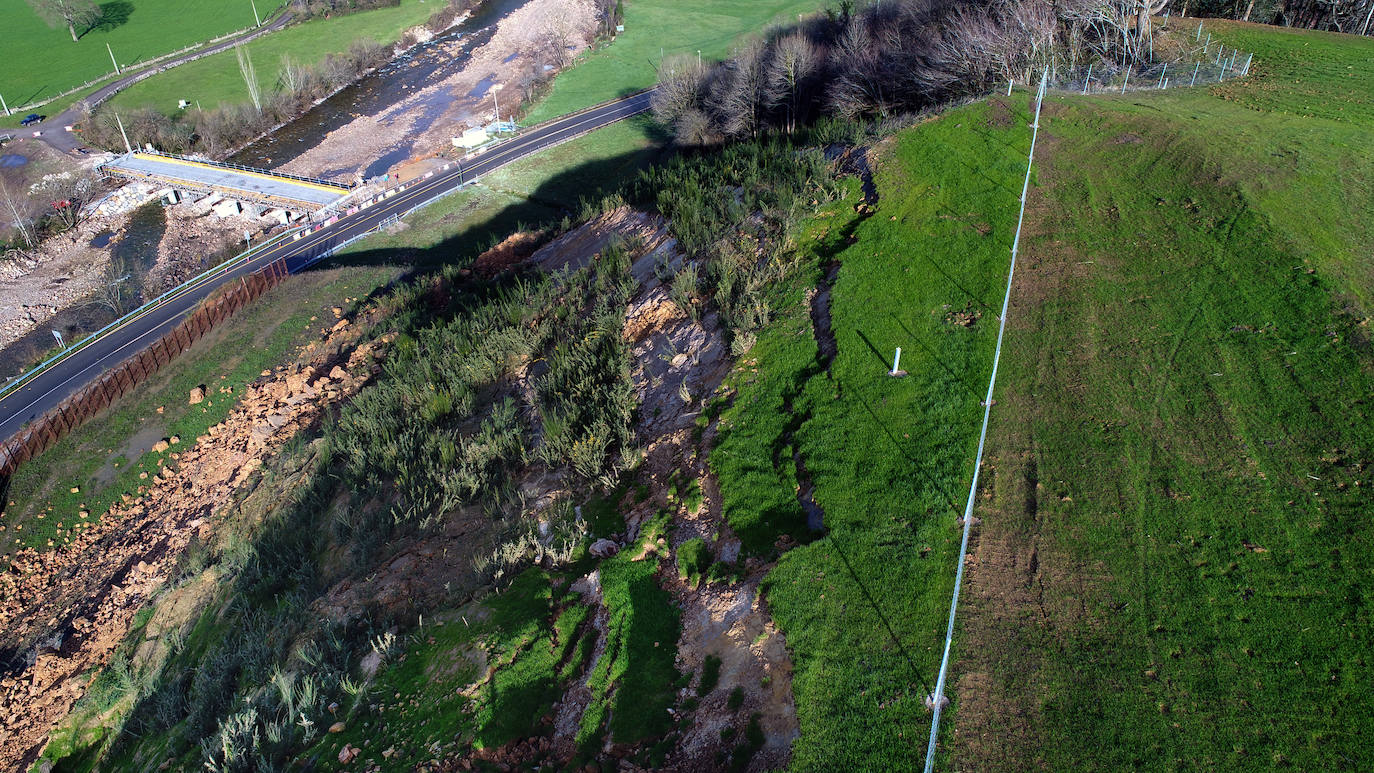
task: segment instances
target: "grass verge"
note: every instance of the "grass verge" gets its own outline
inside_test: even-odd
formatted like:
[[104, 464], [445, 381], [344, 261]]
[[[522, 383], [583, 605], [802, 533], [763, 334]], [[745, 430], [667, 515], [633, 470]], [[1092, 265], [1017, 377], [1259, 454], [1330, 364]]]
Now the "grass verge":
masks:
[[[104, 413], [68, 435], [43, 454], [21, 466], [11, 480], [3, 522], [2, 556], [24, 546], [42, 550], [67, 542], [86, 523], [93, 522], [124, 494], [137, 494], [144, 474], [152, 477], [164, 463], [229, 414], [246, 385], [258, 378], [261, 371], [279, 364], [289, 352], [318, 331], [312, 319], [323, 314], [344, 297], [362, 297], [396, 276], [394, 268], [350, 268], [309, 273], [292, 278], [245, 308]], [[207, 384], [207, 401], [195, 406], [187, 404], [191, 388]], [[155, 442], [178, 435], [183, 443], [159, 452], [150, 451]]]

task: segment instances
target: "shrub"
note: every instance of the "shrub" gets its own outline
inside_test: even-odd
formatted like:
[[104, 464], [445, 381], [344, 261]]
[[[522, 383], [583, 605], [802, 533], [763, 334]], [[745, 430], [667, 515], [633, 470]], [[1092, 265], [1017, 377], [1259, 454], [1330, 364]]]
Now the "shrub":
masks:
[[697, 696], [703, 697], [710, 693], [718, 684], [720, 670], [722, 663], [721, 659], [714, 655], [707, 655], [704, 661], [701, 678], [697, 690]]
[[677, 550], [677, 564], [679, 577], [694, 587], [698, 585], [711, 562], [711, 555], [704, 541], [700, 538], [693, 538], [680, 545]]

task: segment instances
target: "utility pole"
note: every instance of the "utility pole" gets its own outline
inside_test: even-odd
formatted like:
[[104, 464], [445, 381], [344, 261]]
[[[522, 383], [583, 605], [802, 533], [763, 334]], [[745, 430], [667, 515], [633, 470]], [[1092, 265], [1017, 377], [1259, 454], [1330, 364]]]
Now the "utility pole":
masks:
[[121, 70], [113, 53], [109, 43], [107, 41], [107, 51], [108, 51], [113, 65], [117, 74], [122, 74]]
[[126, 146], [126, 151], [132, 155], [132, 148], [122, 123], [122, 120], [116, 111], [115, 115], [122, 136]]
[[262, 23], [260, 17], [256, 8], [255, 0], [250, 0], [255, 18], [255, 26], [261, 26]]

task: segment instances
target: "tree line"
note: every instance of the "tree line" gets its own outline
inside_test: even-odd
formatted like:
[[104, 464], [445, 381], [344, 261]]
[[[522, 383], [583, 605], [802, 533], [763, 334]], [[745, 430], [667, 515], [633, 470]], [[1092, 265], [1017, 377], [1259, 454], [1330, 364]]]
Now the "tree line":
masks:
[[673, 128], [679, 140], [693, 145], [719, 138], [751, 137], [772, 129], [791, 131], [823, 114], [846, 119], [917, 111], [951, 99], [984, 93], [1010, 78], [1021, 80], [1052, 65], [1069, 67], [1099, 59], [1130, 65], [1148, 57], [1152, 14], [1158, 13], [1165, 0], [1001, 0], [989, 3], [964, 0], [884, 0], [857, 7], [851, 2], [790, 26], [776, 29], [738, 49], [730, 60], [711, 66], [683, 57], [661, 62], [660, 87], [654, 102], [656, 117]]

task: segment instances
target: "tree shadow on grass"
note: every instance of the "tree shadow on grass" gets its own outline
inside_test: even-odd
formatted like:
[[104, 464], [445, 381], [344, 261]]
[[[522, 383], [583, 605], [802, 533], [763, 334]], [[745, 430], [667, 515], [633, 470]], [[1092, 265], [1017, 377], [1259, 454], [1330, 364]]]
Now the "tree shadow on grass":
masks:
[[99, 4], [100, 15], [96, 22], [81, 35], [81, 38], [93, 31], [107, 32], [127, 23], [135, 9], [133, 3], [119, 0]]
[[874, 594], [870, 590], [868, 584], [860, 577], [842, 543], [835, 533], [831, 532], [827, 536], [830, 545], [835, 549], [846, 569], [868, 604], [879, 619], [887, 632], [894, 646], [899, 652], [911, 670], [912, 676], [925, 690], [927, 695], [934, 695], [934, 690], [925, 677], [908, 647], [904, 643]]
[[669, 151], [655, 145], [588, 162], [550, 176], [516, 202], [509, 204], [490, 216], [470, 223], [431, 247], [423, 248], [404, 248], [386, 247], [346, 253], [314, 264], [311, 270], [348, 266], [397, 265], [409, 266], [412, 278], [450, 265], [465, 266], [487, 249], [518, 230], [556, 229], [565, 218], [579, 220], [585, 202], [598, 202], [605, 196], [619, 194], [629, 199], [629, 182], [637, 172], [662, 157]]

